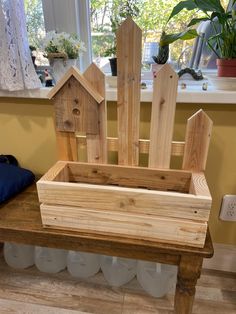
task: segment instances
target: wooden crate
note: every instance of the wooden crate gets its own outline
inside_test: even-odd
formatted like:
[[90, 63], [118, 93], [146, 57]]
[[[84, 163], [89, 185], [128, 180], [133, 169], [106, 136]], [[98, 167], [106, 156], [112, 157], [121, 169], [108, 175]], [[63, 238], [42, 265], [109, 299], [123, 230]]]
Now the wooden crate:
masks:
[[211, 204], [211, 197], [203, 174], [180, 170], [160, 170], [149, 168], [117, 166], [113, 165], [91, 164], [59, 161], [37, 182], [37, 186], [41, 210], [42, 222], [45, 227], [50, 227], [100, 233], [108, 235], [113, 233], [122, 237], [139, 238], [147, 240], [153, 240], [199, 247], [203, 247], [205, 239]]

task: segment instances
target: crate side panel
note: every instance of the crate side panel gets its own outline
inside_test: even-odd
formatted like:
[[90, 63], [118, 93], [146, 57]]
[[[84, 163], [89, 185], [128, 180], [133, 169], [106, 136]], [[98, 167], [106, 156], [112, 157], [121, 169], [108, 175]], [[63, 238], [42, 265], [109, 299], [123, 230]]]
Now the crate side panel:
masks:
[[188, 193], [191, 179], [191, 172], [174, 170], [160, 170], [147, 168], [135, 167], [128, 167], [113, 165], [100, 165], [98, 164], [94, 165], [83, 163], [68, 163], [70, 174], [69, 181], [76, 182], [80, 182], [98, 184], [110, 184], [128, 187], [133, 187], [137, 188], [141, 187], [149, 189], [153, 189], [167, 191], [175, 191], [184, 193]]
[[188, 194], [184, 194], [168, 192], [152, 191], [141, 189], [126, 188], [75, 183], [47, 182], [39, 182], [38, 187], [39, 201], [42, 203], [64, 205], [99, 210], [108, 210], [119, 211], [150, 215], [155, 216], [172, 217], [204, 222], [208, 221], [211, 202], [207, 197], [200, 197]]
[[91, 210], [66, 206], [62, 206], [43, 204], [41, 206], [41, 212], [44, 218], [43, 220], [44, 226], [58, 228], [80, 231], [99, 233], [110, 235], [120, 235], [121, 237], [134, 238], [140, 238], [148, 240], [171, 243], [200, 247], [204, 246], [207, 228], [207, 223], [200, 223], [184, 221], [179, 219], [169, 219], [157, 217], [155, 218], [144, 215], [134, 215], [121, 212], [95, 210]]
[[41, 178], [40, 181], [61, 181], [63, 182], [68, 181], [69, 178], [68, 173], [68, 165], [66, 161], [59, 161], [51, 167]]
[[190, 186], [190, 193], [194, 194], [195, 195], [205, 196], [211, 198], [211, 196], [207, 183], [204, 173], [192, 173], [191, 181]]

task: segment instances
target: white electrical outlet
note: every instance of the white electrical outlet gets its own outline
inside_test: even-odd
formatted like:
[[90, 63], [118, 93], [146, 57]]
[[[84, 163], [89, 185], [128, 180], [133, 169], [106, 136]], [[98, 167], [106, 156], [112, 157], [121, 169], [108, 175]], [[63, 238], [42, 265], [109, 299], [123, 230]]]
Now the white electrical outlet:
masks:
[[220, 217], [221, 220], [228, 221], [236, 221], [236, 195], [225, 195], [223, 198], [221, 206]]

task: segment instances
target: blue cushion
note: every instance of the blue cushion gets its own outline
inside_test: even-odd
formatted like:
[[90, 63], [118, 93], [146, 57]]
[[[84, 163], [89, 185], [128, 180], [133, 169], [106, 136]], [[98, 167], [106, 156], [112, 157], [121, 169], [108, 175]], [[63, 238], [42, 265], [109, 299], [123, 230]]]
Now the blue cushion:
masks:
[[30, 171], [26, 169], [13, 165], [4, 163], [0, 163], [0, 203], [1, 203], [23, 190], [23, 189], [29, 185], [34, 182], [35, 178], [34, 174]]

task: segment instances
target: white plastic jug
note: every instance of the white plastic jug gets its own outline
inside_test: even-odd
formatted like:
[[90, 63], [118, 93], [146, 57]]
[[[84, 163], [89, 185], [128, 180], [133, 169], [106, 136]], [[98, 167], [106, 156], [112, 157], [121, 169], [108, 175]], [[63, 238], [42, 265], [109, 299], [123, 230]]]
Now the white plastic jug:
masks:
[[172, 287], [176, 283], [177, 267], [175, 266], [143, 261], [138, 261], [137, 270], [137, 278], [140, 284], [146, 292], [147, 292], [152, 296], [157, 297], [161, 297], [165, 295]]
[[34, 263], [34, 246], [28, 245], [18, 244], [6, 242], [4, 244], [4, 250], [3, 250], [6, 263], [10, 266], [14, 268], [23, 269], [32, 266]]
[[67, 268], [70, 274], [75, 277], [82, 278], [87, 278], [94, 275], [99, 271], [100, 267], [100, 260], [99, 255], [90, 253], [87, 253], [75, 251], [69, 251], [68, 255], [67, 256]]
[[135, 277], [136, 273], [136, 269], [137, 261], [135, 260], [125, 258], [106, 256], [101, 256], [101, 268], [105, 278], [111, 286], [118, 287], [127, 283]]
[[40, 247], [35, 246], [35, 264], [38, 269], [43, 272], [50, 273], [56, 273], [61, 271], [66, 268], [66, 265], [67, 251], [59, 249]]

